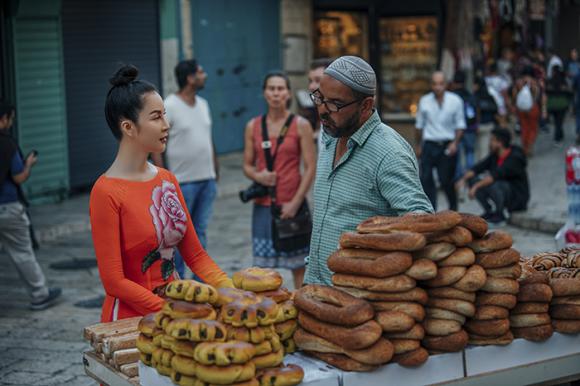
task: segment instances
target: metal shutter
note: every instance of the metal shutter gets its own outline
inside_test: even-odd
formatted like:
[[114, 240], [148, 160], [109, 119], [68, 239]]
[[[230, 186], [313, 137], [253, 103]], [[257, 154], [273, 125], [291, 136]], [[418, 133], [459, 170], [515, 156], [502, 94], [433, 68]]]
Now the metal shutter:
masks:
[[42, 196], [64, 196], [68, 187], [67, 135], [65, 117], [65, 99], [62, 72], [62, 49], [60, 23], [58, 17], [46, 17], [20, 16], [15, 18], [13, 26], [14, 42], [15, 75], [19, 144], [25, 154], [34, 149], [39, 150], [39, 160], [25, 186], [26, 195], [32, 199]]
[[104, 102], [109, 86], [108, 80], [122, 62], [136, 65], [140, 71], [140, 77], [148, 80], [160, 88], [160, 44], [157, 0], [125, 0], [121, 2], [113, 0], [63, 0], [62, 19], [67, 101], [67, 116], [69, 140], [70, 184], [72, 188], [81, 188], [89, 186], [106, 170], [113, 160], [117, 149], [117, 143], [106, 123], [104, 115]]

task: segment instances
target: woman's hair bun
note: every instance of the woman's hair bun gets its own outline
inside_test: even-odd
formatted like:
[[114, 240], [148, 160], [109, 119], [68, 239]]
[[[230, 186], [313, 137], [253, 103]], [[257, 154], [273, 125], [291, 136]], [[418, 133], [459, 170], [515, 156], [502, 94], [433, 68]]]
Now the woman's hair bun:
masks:
[[114, 87], [126, 85], [133, 81], [137, 78], [139, 71], [136, 66], [130, 65], [124, 65], [117, 71], [113, 77], [109, 79], [110, 84]]

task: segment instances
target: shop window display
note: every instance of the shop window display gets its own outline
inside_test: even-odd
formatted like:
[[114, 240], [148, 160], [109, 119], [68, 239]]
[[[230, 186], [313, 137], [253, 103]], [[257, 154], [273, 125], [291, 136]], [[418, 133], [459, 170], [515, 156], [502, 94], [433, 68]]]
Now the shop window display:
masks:
[[320, 11], [315, 13], [314, 22], [315, 36], [314, 57], [325, 57], [334, 58], [345, 55], [354, 55], [369, 60], [368, 49], [368, 18], [364, 13], [333, 11]]
[[380, 77], [382, 92], [381, 104], [383, 113], [391, 114], [395, 113], [415, 115], [420, 97], [430, 90], [430, 78], [437, 65], [437, 17], [425, 17], [394, 17], [382, 18], [379, 23], [380, 39], [381, 65]]

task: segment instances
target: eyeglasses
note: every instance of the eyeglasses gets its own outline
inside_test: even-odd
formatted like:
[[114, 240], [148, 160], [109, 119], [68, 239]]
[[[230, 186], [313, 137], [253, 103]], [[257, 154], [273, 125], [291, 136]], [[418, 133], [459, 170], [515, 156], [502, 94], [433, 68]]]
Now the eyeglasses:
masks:
[[329, 112], [337, 112], [346, 107], [355, 103], [362, 101], [364, 99], [358, 99], [348, 103], [344, 104], [334, 102], [323, 99], [322, 95], [318, 89], [310, 94], [311, 99], [316, 106], [320, 106], [324, 104], [324, 105]]

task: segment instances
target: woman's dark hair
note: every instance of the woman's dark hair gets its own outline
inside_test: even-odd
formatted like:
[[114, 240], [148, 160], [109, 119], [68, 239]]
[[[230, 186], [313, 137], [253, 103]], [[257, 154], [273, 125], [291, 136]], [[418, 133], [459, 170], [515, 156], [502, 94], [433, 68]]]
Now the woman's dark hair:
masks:
[[559, 90], [565, 86], [566, 84], [566, 77], [564, 72], [561, 66], [557, 65], [556, 64], [553, 68], [552, 73], [552, 77], [549, 82], [551, 87], [557, 90]]
[[496, 128], [492, 130], [491, 135], [495, 137], [496, 139], [502, 143], [503, 147], [507, 148], [510, 146], [511, 140], [511, 134], [509, 130], [504, 128], [498, 127], [496, 127]]
[[138, 70], [134, 65], [123, 65], [109, 81], [112, 86], [108, 92], [105, 104], [105, 114], [107, 122], [114, 136], [119, 140], [122, 138], [122, 134], [119, 123], [123, 118], [136, 122], [139, 114], [143, 107], [143, 95], [150, 92], [156, 92], [157, 90], [154, 85], [144, 80], [137, 80]]
[[179, 62], [175, 68], [175, 75], [179, 89], [182, 90], [187, 84], [187, 78], [188, 76], [196, 73], [198, 69], [199, 65], [195, 59], [190, 59]]
[[265, 90], [267, 85], [268, 80], [273, 77], [280, 77], [284, 79], [286, 83], [286, 85], [289, 90], [291, 89], [290, 82], [290, 81], [287, 74], [283, 71], [279, 70], [275, 70], [267, 73], [263, 81], [263, 90]]
[[14, 106], [5, 101], [1, 100], [0, 101], [0, 119], [7, 115], [11, 115], [15, 110]]

